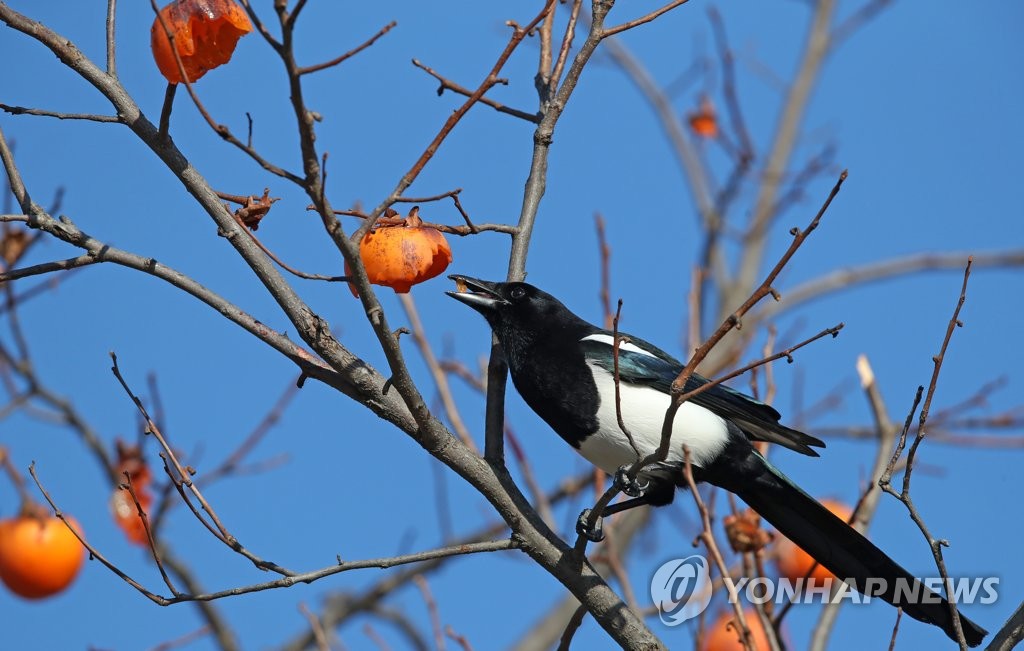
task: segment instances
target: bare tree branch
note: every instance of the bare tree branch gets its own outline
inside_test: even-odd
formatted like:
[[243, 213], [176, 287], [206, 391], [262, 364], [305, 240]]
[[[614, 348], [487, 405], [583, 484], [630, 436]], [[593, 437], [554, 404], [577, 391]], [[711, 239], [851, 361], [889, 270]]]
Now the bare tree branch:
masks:
[[[867, 486], [856, 506], [850, 520], [851, 526], [861, 534], [866, 534], [871, 521], [876, 511], [882, 492], [879, 488], [878, 481], [885, 472], [898, 429], [890, 418], [875, 377], [874, 373], [866, 356], [862, 355], [857, 359], [857, 371], [874, 418], [877, 441], [876, 457], [871, 471], [867, 478]], [[822, 650], [826, 648], [828, 639], [837, 617], [842, 600], [830, 600], [824, 606], [815, 627], [812, 631], [809, 649]]]
[[397, 22], [393, 21], [386, 25], [373, 36], [363, 43], [349, 51], [335, 58], [323, 63], [298, 68], [297, 73], [303, 75], [320, 71], [340, 64], [371, 46], [379, 39], [386, 34], [397, 25]]
[[1016, 609], [1000, 629], [996, 631], [985, 651], [1010, 651], [1020, 643], [1024, 638], [1024, 601]]
[[689, 0], [671, 0], [673, 1], [645, 15], [617, 26], [604, 29], [602, 33], [606, 38], [633, 28], [650, 22], [660, 16], [686, 3]]
[[77, 120], [90, 121], [104, 123], [120, 123], [123, 121], [117, 116], [111, 116], [91, 114], [56, 112], [42, 109], [30, 108], [9, 105], [0, 103], [0, 109], [13, 115], [27, 115], [51, 117], [63, 120]]
[[965, 639], [941, 548], [950, 544], [946, 539], [934, 539], [916, 508], [910, 494], [911, 479], [917, 451], [926, 434], [926, 424], [944, 358], [954, 330], [964, 324], [959, 319], [959, 314], [966, 299], [966, 290], [973, 260], [968, 258], [960, 294], [956, 307], [950, 320], [939, 353], [933, 359], [934, 368], [924, 402], [921, 407], [917, 433], [908, 451], [901, 490], [897, 491], [891, 485], [891, 479], [904, 450], [911, 421], [923, 388], [919, 387], [914, 403], [890, 460], [878, 482], [881, 489], [892, 495], [905, 505], [911, 518], [918, 527], [928, 543], [944, 586], [952, 620], [961, 650], [966, 651], [967, 643]]
[[727, 291], [720, 309], [724, 312], [748, 294], [759, 273], [767, 241], [762, 226], [772, 218], [779, 187], [783, 179], [796, 143], [800, 125], [829, 46], [829, 40], [832, 17], [836, 4], [835, 0], [822, 0], [813, 4], [813, 13], [805, 47], [800, 64], [780, 113], [779, 122], [773, 143], [769, 150], [759, 190], [755, 199], [749, 231], [756, 236], [747, 240], [732, 288]]
[[43, 263], [20, 269], [16, 269], [8, 271], [0, 272], [0, 283], [37, 275], [60, 271], [68, 270], [96, 263], [102, 261], [88, 254], [80, 256], [63, 260]]
[[787, 291], [785, 303], [771, 304], [754, 314], [751, 318], [759, 322], [807, 302], [864, 284], [928, 271], [962, 269], [967, 258], [972, 257], [974, 261], [973, 266], [980, 268], [1016, 268], [1024, 266], [1024, 249], [979, 253], [955, 252], [917, 254], [866, 264], [861, 266], [843, 269], [819, 276]]
[[[435, 70], [416, 59], [412, 59], [412, 64], [436, 79], [441, 84], [438, 88], [438, 95], [442, 95], [445, 90], [449, 90], [467, 97], [473, 96], [473, 91], [453, 81], [442, 75]], [[501, 113], [517, 117], [529, 122], [536, 123], [540, 121], [540, 115], [530, 113], [504, 105], [484, 95], [479, 101]], [[501, 79], [496, 82], [503, 85], [507, 85], [507, 80]]]

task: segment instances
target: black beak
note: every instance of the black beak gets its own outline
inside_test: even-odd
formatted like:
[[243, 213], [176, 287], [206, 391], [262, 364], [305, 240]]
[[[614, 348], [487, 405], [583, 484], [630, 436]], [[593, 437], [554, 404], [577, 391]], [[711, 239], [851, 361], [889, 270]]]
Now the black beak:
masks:
[[456, 283], [456, 292], [449, 291], [445, 293], [485, 315], [494, 311], [498, 305], [507, 305], [508, 301], [501, 297], [497, 289], [498, 283], [490, 282], [459, 275], [451, 275], [448, 277]]

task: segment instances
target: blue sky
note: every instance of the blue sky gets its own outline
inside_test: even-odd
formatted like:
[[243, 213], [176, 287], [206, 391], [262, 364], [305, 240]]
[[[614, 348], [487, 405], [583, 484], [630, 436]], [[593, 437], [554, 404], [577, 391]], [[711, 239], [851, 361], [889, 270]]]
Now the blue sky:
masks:
[[[1006, 0], [979, 5], [896, 2], [828, 59], [809, 108], [797, 160], [835, 140], [837, 169], [848, 168], [851, 176], [822, 223], [777, 283], [781, 293], [823, 273], [918, 252], [984, 252], [1024, 245], [1024, 219], [1016, 193], [1024, 148], [1024, 87], [1018, 81], [1024, 7]], [[157, 373], [169, 416], [168, 435], [202, 473], [233, 450], [297, 373], [287, 361], [204, 306], [146, 275], [97, 264], [22, 309], [39, 373], [53, 389], [71, 398], [105, 440], [136, 435], [137, 415], [109, 372], [108, 350], [116, 350], [127, 378], [142, 391], [147, 372]], [[594, 212], [605, 215], [613, 257], [612, 295], [625, 301], [622, 327], [682, 357], [686, 291], [699, 248], [693, 204], [668, 145], [641, 96], [609, 60], [598, 55], [587, 70], [555, 134], [548, 184], [530, 253], [528, 276], [589, 320], [601, 320]], [[252, 459], [289, 458], [284, 466], [212, 485], [207, 493], [237, 537], [263, 557], [299, 569], [432, 547], [442, 538], [434, 507], [438, 473], [448, 492], [455, 531], [470, 532], [496, 519], [483, 500], [398, 432], [344, 397], [310, 381]], [[399, 25], [375, 46], [341, 67], [306, 78], [310, 106], [324, 115], [317, 144], [330, 153], [327, 187], [335, 206], [379, 204], [459, 102], [408, 61], [414, 57], [469, 87], [479, 82], [507, 40], [506, 18], [526, 23], [538, 3], [332, 3], [311, 1], [301, 22], [299, 54], [304, 64], [328, 59], [360, 42], [392, 19]], [[31, 192], [44, 205], [59, 185], [67, 189], [63, 209], [84, 231], [187, 272], [277, 329], [288, 329], [281, 314], [172, 175], [122, 127], [0, 114]], [[777, 365], [778, 407], [789, 417], [840, 388], [842, 402], [805, 428], [871, 423], [853, 368], [857, 354], [869, 355], [894, 419], [903, 419], [918, 384], [925, 384], [960, 287], [960, 272], [939, 272], [867, 285], [802, 306], [778, 320], [778, 331], [802, 338], [843, 320], [842, 335], [799, 352], [794, 365]], [[1000, 576], [999, 602], [965, 609], [981, 625], [995, 631], [1024, 596], [1024, 571], [1009, 553], [1023, 532], [1012, 500], [1020, 493], [1019, 450], [959, 448], [925, 442], [914, 497], [933, 534], [951, 540], [946, 559], [954, 576]], [[67, 593], [43, 603], [25, 603], [0, 590], [6, 644], [13, 648], [145, 649], [193, 630], [202, 623], [191, 605], [158, 609], [94, 562]], [[993, 415], [1018, 406], [1024, 354], [1018, 334], [1024, 276], [1019, 270], [977, 270], [946, 361], [934, 408], [959, 403], [988, 381], [1005, 376], [1009, 382], [975, 415]], [[462, 203], [477, 222], [515, 222], [531, 153], [532, 125], [475, 107], [407, 193], [422, 196], [463, 187]], [[429, 579], [444, 619], [480, 649], [506, 647], [564, 594], [552, 578], [515, 553], [463, 559]], [[221, 191], [281, 196], [258, 235], [282, 258], [309, 272], [341, 274], [340, 260], [302, 196], [220, 141], [179, 92], [171, 135], [200, 172]], [[79, 441], [65, 430], [17, 415], [0, 422], [0, 441], [23, 467], [32, 460], [57, 501], [81, 521], [91, 541], [122, 568], [154, 589], [160, 580], [144, 551], [130, 546], [110, 522], [105, 478]], [[718, 3], [738, 57], [739, 93], [759, 152], [764, 152], [777, 119], [780, 92], [770, 79], [792, 74], [809, 14], [804, 2]], [[232, 65], [212, 72], [196, 86], [215, 118], [244, 134], [246, 110], [255, 120], [254, 143], [289, 170], [300, 166], [283, 73], [258, 36], [243, 39]], [[0, 32], [0, 102], [70, 112], [108, 111], [99, 95], [35, 42], [7, 28]], [[368, 571], [219, 603], [245, 648], [273, 648], [305, 628], [298, 602], [315, 610], [327, 594], [370, 584], [382, 573]], [[705, 3], [694, 1], [622, 39], [662, 83], [671, 82], [697, 57], [714, 54]], [[810, 493], [853, 501], [875, 453], [869, 444], [831, 440], [821, 460], [779, 453], [772, 458]], [[449, 283], [437, 278], [412, 290], [433, 345], [472, 366], [490, 343], [484, 321], [443, 295]], [[154, 122], [166, 87], [149, 55], [149, 3], [120, 3], [118, 15], [119, 69], [123, 83]], [[212, 540], [183, 508], [171, 515], [166, 534], [212, 590], [268, 578]], [[647, 579], [665, 559], [689, 554], [693, 507], [683, 495], [678, 506], [660, 511], [629, 559], [634, 587], [645, 600]], [[352, 350], [380, 369], [385, 364], [358, 305], [345, 288], [297, 280], [299, 290]], [[543, 486], [585, 467], [510, 391], [509, 417]], [[72, 39], [93, 60], [102, 61], [104, 2], [8, 2]], [[933, 572], [927, 547], [900, 505], [885, 497], [870, 537], [913, 572]], [[895, 613], [885, 604], [844, 608], [831, 649], [885, 646]], [[508, 237], [485, 234], [451, 241], [455, 259], [450, 271], [489, 279], [505, 275]], [[497, 100], [532, 111], [536, 44], [527, 40], [502, 72], [511, 82], [492, 91]], [[806, 198], [782, 215], [767, 259], [773, 262], [787, 243], [787, 229], [808, 222], [835, 179], [830, 173], [810, 184]], [[942, 633], [905, 619], [897, 649], [940, 644]], [[463, 416], [480, 439], [483, 400], [455, 382]], [[817, 612], [804, 606], [788, 620], [793, 648], [803, 648]], [[390, 601], [429, 631], [426, 608], [414, 587]], [[339, 632], [348, 649], [373, 648], [358, 620]], [[61, 243], [47, 242], [33, 252], [30, 263], [76, 255]], [[693, 107], [704, 85], [699, 80], [674, 97], [680, 116]], [[458, 224], [458, 214], [446, 203], [422, 208], [426, 219]], [[602, 648], [604, 638], [590, 620], [579, 633], [578, 648]], [[427, 396], [433, 395], [429, 375], [408, 341], [407, 357]], [[687, 648], [690, 631], [668, 629], [651, 624], [671, 648]], [[397, 299], [381, 291], [393, 326], [405, 323]], [[14, 492], [0, 487], [0, 515], [16, 510]], [[643, 11], [620, 2], [611, 16], [618, 23]], [[739, 199], [741, 221], [754, 198], [749, 190]], [[721, 152], [708, 145], [705, 154], [720, 171]], [[374, 623], [396, 649], [403, 639]], [[568, 524], [582, 504], [557, 513]]]

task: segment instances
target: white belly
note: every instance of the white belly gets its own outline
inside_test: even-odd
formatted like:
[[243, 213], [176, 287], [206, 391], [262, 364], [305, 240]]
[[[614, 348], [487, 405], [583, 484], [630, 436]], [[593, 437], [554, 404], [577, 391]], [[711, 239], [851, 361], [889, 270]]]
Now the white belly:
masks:
[[[617, 422], [613, 375], [603, 368], [589, 364], [601, 399], [597, 415], [600, 429], [581, 443], [580, 452], [589, 462], [612, 474], [621, 466], [635, 461], [637, 456]], [[711, 462], [727, 444], [728, 432], [724, 419], [707, 409], [690, 402], [685, 402], [675, 416], [667, 462], [682, 466], [684, 457], [683, 446], [689, 447], [692, 465], [703, 466]], [[670, 404], [670, 397], [655, 389], [620, 383], [620, 389], [623, 420], [642, 456], [654, 453], [660, 442], [666, 411]]]

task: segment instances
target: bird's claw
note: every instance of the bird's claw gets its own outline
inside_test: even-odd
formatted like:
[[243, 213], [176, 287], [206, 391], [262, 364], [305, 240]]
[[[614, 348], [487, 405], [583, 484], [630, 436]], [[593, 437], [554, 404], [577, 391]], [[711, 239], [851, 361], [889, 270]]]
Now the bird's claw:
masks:
[[614, 473], [614, 483], [623, 493], [630, 497], [635, 498], [642, 496], [649, 486], [649, 482], [631, 478], [629, 474], [629, 465], [623, 465]]
[[603, 518], [597, 517], [592, 527], [590, 522], [592, 511], [591, 509], [585, 509], [580, 515], [576, 524], [576, 532], [588, 540], [595, 543], [600, 542], [604, 539], [603, 526]]

